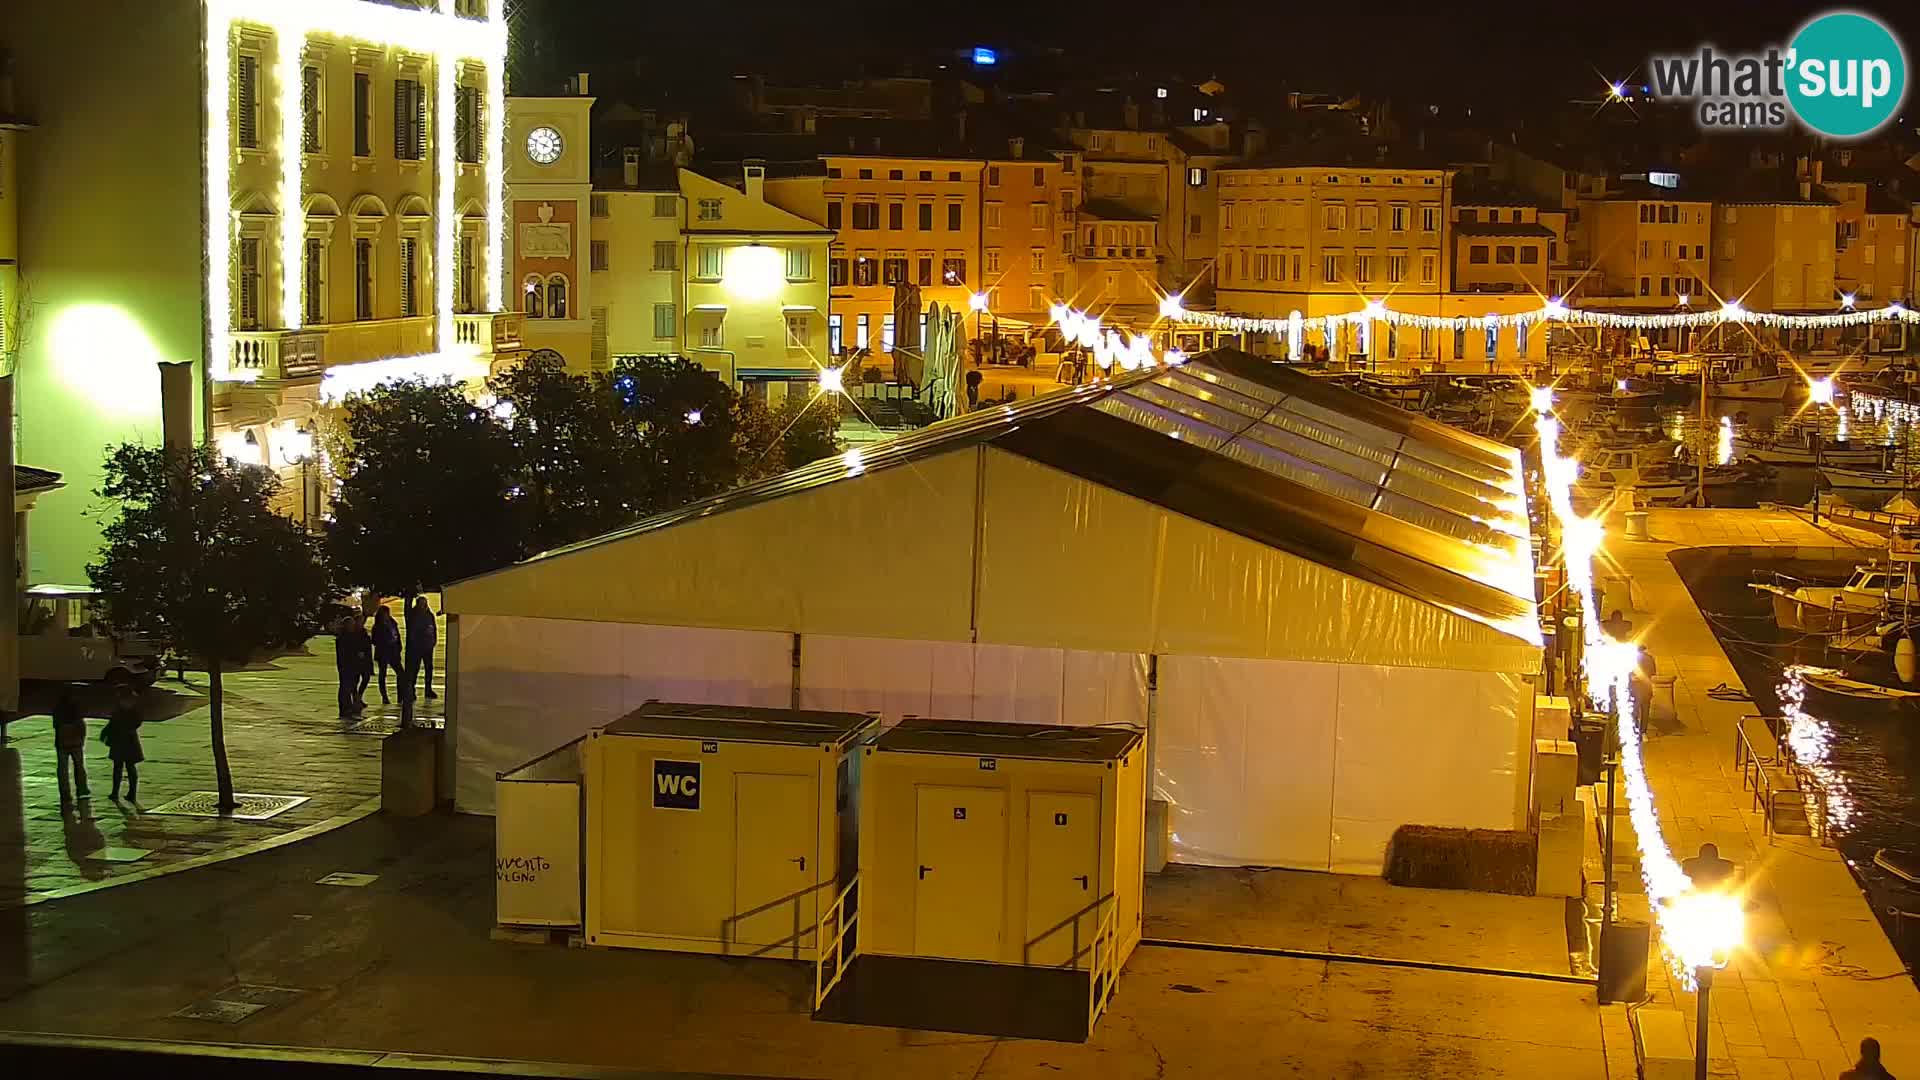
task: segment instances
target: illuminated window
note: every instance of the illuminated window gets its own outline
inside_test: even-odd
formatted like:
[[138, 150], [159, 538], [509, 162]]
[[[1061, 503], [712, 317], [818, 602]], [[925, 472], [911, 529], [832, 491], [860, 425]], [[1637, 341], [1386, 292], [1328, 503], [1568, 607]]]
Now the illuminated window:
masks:
[[942, 271], [943, 283], [950, 285], [964, 284], [967, 278], [966, 271], [966, 261], [964, 257], [948, 254], [942, 259]]
[[240, 148], [257, 149], [259, 145], [260, 115], [259, 92], [259, 57], [248, 53], [237, 53], [235, 57], [234, 85], [235, 89], [235, 104], [234, 127], [236, 143]]
[[852, 347], [857, 350], [862, 350], [870, 348], [870, 314], [861, 312], [857, 315], [856, 326], [856, 338]]
[[905, 283], [907, 278], [907, 259], [904, 252], [894, 251], [888, 253], [883, 263], [882, 272], [882, 283], [889, 286]]
[[892, 353], [895, 343], [895, 316], [890, 313], [884, 315], [882, 321], [882, 337], [881, 348], [884, 353]]
[[554, 274], [547, 281], [547, 317], [554, 319], [564, 319], [568, 317], [568, 297], [569, 285], [568, 280], [564, 275]]
[[871, 252], [860, 252], [855, 258], [853, 266], [854, 286], [872, 286], [877, 283], [879, 269], [877, 257]]
[[302, 119], [302, 150], [306, 153], [317, 153], [321, 151], [322, 119], [321, 113], [323, 97], [322, 91], [321, 72], [318, 67], [309, 65], [302, 69], [301, 101]]
[[1202, 187], [1206, 185], [1207, 171], [1203, 168], [1191, 166], [1188, 170], [1187, 179], [1190, 187]]
[[828, 330], [829, 334], [828, 349], [830, 353], [837, 356], [843, 352], [843, 316], [836, 313], [828, 316]]

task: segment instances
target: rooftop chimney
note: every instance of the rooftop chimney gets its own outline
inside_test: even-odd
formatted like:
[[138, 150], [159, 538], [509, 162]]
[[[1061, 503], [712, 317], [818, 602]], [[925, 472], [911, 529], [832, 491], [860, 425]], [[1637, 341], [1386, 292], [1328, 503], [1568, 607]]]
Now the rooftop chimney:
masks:
[[640, 184], [641, 160], [641, 149], [633, 147], [628, 147], [623, 150], [623, 184], [630, 189], [637, 189]]
[[1015, 136], [1008, 139], [1009, 156], [1016, 161], [1022, 159], [1024, 148], [1024, 138]]
[[749, 199], [758, 202], [764, 201], [764, 188], [765, 166], [763, 159], [748, 159], [744, 166], [744, 192]]
[[590, 96], [590, 75], [586, 72], [579, 72], [573, 78], [573, 93], [578, 96]]

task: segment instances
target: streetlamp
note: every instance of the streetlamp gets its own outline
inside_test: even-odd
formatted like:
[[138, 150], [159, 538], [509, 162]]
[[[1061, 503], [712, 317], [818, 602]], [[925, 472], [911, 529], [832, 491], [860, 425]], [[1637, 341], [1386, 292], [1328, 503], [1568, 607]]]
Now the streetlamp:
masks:
[[[989, 307], [990, 296], [986, 291], [970, 293], [968, 300], [969, 306], [976, 316], [976, 352], [980, 353], [982, 360], [986, 359], [985, 348], [982, 341], [984, 334], [986, 317]], [[995, 322], [995, 337], [997, 345], [997, 316]]]
[[1662, 918], [1664, 943], [1677, 962], [1692, 974], [1697, 987], [1696, 1010], [1695, 1080], [1706, 1080], [1708, 1067], [1710, 996], [1715, 971], [1725, 968], [1734, 952], [1744, 941], [1745, 911], [1739, 897], [1717, 889], [1694, 890], [1668, 900]]
[[312, 434], [305, 424], [295, 425], [290, 423], [281, 425], [273, 440], [277, 454], [283, 465], [298, 465], [301, 470], [302, 528], [311, 531], [311, 515], [310, 502], [318, 502], [313, 498], [310, 470], [314, 442]]

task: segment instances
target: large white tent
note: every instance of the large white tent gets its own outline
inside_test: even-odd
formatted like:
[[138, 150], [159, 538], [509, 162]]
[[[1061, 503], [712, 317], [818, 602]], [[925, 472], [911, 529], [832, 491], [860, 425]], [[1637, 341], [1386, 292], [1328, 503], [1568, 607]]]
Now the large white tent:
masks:
[[1404, 823], [1511, 829], [1525, 826], [1539, 637], [1518, 453], [1237, 352], [1219, 352], [1010, 407], [983, 410], [448, 587], [456, 802], [463, 811], [490, 811], [494, 774], [655, 699], [997, 720], [1146, 726], [1157, 798], [1169, 802], [1176, 861], [1378, 873], [1391, 832]]

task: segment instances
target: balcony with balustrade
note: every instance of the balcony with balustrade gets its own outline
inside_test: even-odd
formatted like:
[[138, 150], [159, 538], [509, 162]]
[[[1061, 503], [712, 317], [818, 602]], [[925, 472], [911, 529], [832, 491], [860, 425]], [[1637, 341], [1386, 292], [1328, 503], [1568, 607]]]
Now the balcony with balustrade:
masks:
[[[311, 325], [298, 330], [271, 329], [234, 331], [230, 336], [229, 359], [230, 369], [242, 379], [252, 381], [284, 381], [317, 378], [329, 368], [436, 352], [437, 319], [432, 315]], [[521, 347], [521, 315], [516, 312], [497, 313], [461, 313], [454, 316], [452, 350], [487, 355], [517, 352]]]

